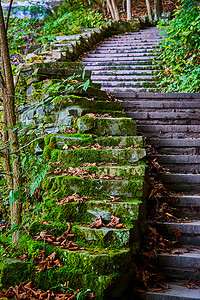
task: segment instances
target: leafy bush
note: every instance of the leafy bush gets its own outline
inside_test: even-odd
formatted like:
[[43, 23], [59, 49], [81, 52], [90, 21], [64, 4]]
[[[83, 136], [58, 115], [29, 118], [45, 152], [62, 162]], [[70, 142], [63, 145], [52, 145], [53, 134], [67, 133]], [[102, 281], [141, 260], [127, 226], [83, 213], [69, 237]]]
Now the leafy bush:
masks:
[[[163, 69], [161, 73], [162, 75], [161, 86], [163, 86], [165, 92], [200, 92], [200, 56], [199, 52], [200, 48], [200, 8], [195, 0], [189, 0], [183, 1], [183, 5], [176, 10], [174, 19], [170, 22], [169, 26], [164, 30], [167, 37], [161, 44], [160, 48], [161, 52], [158, 58], [162, 61]], [[163, 28], [160, 24], [159, 28]]]
[[[80, 32], [80, 29], [85, 28], [97, 27], [104, 23], [104, 22], [101, 15], [95, 12], [91, 9], [87, 9], [87, 11], [82, 7], [81, 7], [76, 10], [72, 11], [71, 8], [66, 12], [63, 14], [58, 13], [58, 14], [48, 17], [48, 21], [45, 24], [43, 29], [45, 33], [58, 34], [62, 35], [62, 34], [66, 35], [67, 34], [75, 34]], [[58, 18], [55, 16], [58, 15]]]

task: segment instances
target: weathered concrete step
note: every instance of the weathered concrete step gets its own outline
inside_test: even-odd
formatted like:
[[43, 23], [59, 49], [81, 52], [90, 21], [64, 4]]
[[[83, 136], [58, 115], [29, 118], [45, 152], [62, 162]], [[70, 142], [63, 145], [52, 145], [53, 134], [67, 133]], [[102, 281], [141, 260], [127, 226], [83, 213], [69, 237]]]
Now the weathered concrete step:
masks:
[[159, 163], [163, 165], [171, 171], [171, 172], [192, 173], [196, 170], [200, 173], [200, 156], [198, 155], [154, 155], [150, 155], [151, 160], [152, 159], [156, 158]]
[[[147, 70], [143, 69], [129, 70], [120, 69], [116, 68], [116, 70], [112, 69], [113, 68], [106, 70], [100, 70], [100, 71], [95, 68], [92, 72], [93, 77], [95, 75], [127, 75], [141, 75], [139, 76], [146, 75], [153, 75], [158, 70]], [[200, 108], [200, 103], [199, 106]]]
[[[141, 60], [136, 60], [126, 61], [128, 60], [119, 61], [115, 60], [107, 62], [106, 59], [103, 61], [90, 61], [92, 60], [87, 61], [83, 61], [83, 64], [86, 66], [92, 66], [97, 67], [95, 66], [114, 67], [118, 66], [122, 67], [126, 67], [126, 66], [131, 68], [132, 66], [143, 67], [149, 67], [149, 65], [153, 65], [151, 66], [154, 67], [152, 60], [143, 61]], [[157, 68], [157, 65], [156, 66]]]
[[192, 278], [198, 280], [200, 279], [200, 271], [199, 273], [200, 267], [200, 253], [185, 253], [183, 254], [178, 255], [172, 254], [159, 254], [158, 257], [158, 261], [159, 265], [164, 273], [166, 277], [176, 278], [183, 279], [188, 279]]
[[101, 80], [103, 85], [103, 81], [122, 81], [126, 81], [126, 82], [134, 80], [137, 81], [146, 81], [150, 82], [154, 81], [154, 78], [150, 75], [115, 75], [117, 74], [109, 75], [93, 75], [92, 73], [91, 78], [93, 81], [97, 81], [101, 82]]
[[91, 51], [88, 57], [108, 57], [112, 55], [114, 57], [128, 56], [132, 57], [139, 56], [156, 56], [156, 53], [153, 51], [145, 51], [141, 49], [139, 50], [132, 50], [134, 51], [128, 50], [130, 51], [122, 50], [118, 50], [114, 51], [108, 50], [103, 51], [99, 50]]
[[199, 193], [200, 191], [200, 174], [177, 174], [167, 173], [165, 174], [161, 174], [161, 179], [162, 181], [165, 185], [167, 187], [171, 190], [174, 191], [188, 192], [192, 193], [191, 192]]
[[200, 137], [200, 125], [167, 125], [169, 126], [163, 125], [138, 125], [138, 131], [143, 133], [148, 137], [157, 137], [158, 135], [164, 137], [182, 138], [193, 137]]
[[126, 46], [134, 47], [135, 46], [142, 46], [149, 47], [147, 46], [154, 47], [158, 47], [158, 45], [159, 41], [151, 41], [153, 42], [144, 41], [140, 40], [142, 41], [120, 41], [122, 42], [116, 41], [107, 41], [107, 42], [102, 44], [102, 45], [110, 47], [115, 46], [119, 47]]
[[123, 38], [119, 39], [121, 38], [114, 38], [110, 39], [107, 43], [115, 43], [119, 44], [124, 43], [134, 43], [134, 42], [138, 43], [142, 42], [140, 43], [146, 43], [144, 42], [148, 43], [157, 44], [161, 41], [162, 41], [162, 37], [161, 39], [156, 37], [154, 38], [148, 39], [144, 37], [145, 38], [140, 37], [136, 38], [138, 37], [126, 37], [128, 38], [123, 37]]
[[178, 217], [182, 218], [183, 215], [191, 219], [199, 220], [200, 218], [200, 196], [196, 195], [195, 196], [191, 196], [187, 195], [188, 196], [178, 196], [178, 201], [175, 205], [175, 208], [177, 208], [175, 211], [175, 215]]
[[157, 92], [158, 89], [156, 88], [151, 88], [153, 87], [147, 88], [141, 88], [137, 87], [133, 88], [129, 87], [102, 87], [101, 89], [105, 91], [112, 92], [112, 93], [125, 92], [137, 92], [135, 93], [141, 92], [145, 92], [143, 93], [149, 92], [153, 92], [153, 91]]
[[[175, 109], [176, 111], [180, 109], [185, 110], [189, 109], [190, 112], [194, 111], [198, 113], [200, 112], [192, 109], [200, 109], [200, 102], [198, 101], [190, 101], [188, 102], [184, 100], [186, 99], [180, 99], [177, 101], [170, 101], [170, 99], [165, 99], [161, 101], [158, 100], [156, 101], [155, 102], [153, 98], [150, 102], [149, 100], [143, 101], [145, 100], [123, 101], [122, 99], [123, 107], [128, 108], [144, 110], [149, 109], [151, 108], [159, 111], [160, 110]], [[144, 73], [148, 71], [149, 73], [153, 72], [157, 72], [156, 71], [150, 70], [143, 70], [137, 72], [144, 72]], [[127, 70], [123, 71], [126, 72], [126, 71]]]
[[90, 70], [94, 71], [98, 70], [105, 71], [120, 71], [124, 72], [128, 71], [137, 70], [142, 72], [148, 71], [152, 72], [153, 71], [157, 71], [157, 66], [145, 64], [141, 65], [133, 64], [134, 65], [123, 64], [125, 65], [116, 64], [116, 66], [113, 62], [111, 65], [106, 65], [103, 63], [101, 63], [97, 65], [95, 63], [94, 67], [92, 64], [88, 64], [84, 63], [85, 67], [86, 70]]
[[134, 87], [151, 88], [156, 88], [156, 83], [155, 81], [141, 80], [133, 81], [135, 80], [125, 81], [112, 81], [94, 80], [94, 82], [99, 83], [101, 83], [102, 87], [102, 89], [106, 87], [131, 87], [129, 88]]
[[108, 56], [103, 56], [95, 57], [89, 56], [85, 58], [82, 59], [83, 62], [101, 62], [103, 61], [108, 62], [110, 61], [124, 63], [124, 61], [128, 61], [129, 62], [133, 61], [137, 61], [137, 64], [139, 64], [138, 59], [139, 57], [139, 60], [147, 62], [151, 61], [156, 57], [154, 56], [142, 56], [144, 55], [138, 56], [140, 55], [128, 56], [124, 55], [120, 57], [116, 56], [117, 57], [113, 57], [112, 55]]
[[154, 46], [152, 46], [148, 45], [148, 47], [142, 46], [144, 45], [138, 46], [123, 46], [125, 47], [112, 46], [110, 47], [103, 44], [99, 45], [101, 46], [98, 46], [97, 50], [94, 51], [122, 51], [143, 50], [147, 52], [155, 51], [159, 49], [158, 47]]
[[124, 100], [128, 99], [128, 101], [131, 101], [131, 99], [135, 100], [137, 99], [141, 99], [144, 101], [149, 100], [147, 101], [152, 101], [156, 99], [160, 99], [158, 100], [163, 101], [166, 99], [166, 101], [172, 100], [176, 100], [177, 102], [177, 99], [182, 101], [186, 101], [186, 99], [192, 101], [195, 99], [197, 100], [195, 101], [199, 101], [200, 97], [200, 93], [159, 93], [159, 92], [157, 93], [117, 93], [116, 96], [120, 99]]
[[178, 229], [180, 232], [179, 240], [181, 245], [190, 245], [200, 247], [200, 221], [190, 221], [192, 222], [184, 223], [165, 223], [157, 222], [156, 225], [165, 235], [166, 236], [170, 238], [170, 237], [174, 236], [174, 229]]
[[156, 148], [156, 149], [159, 153], [160, 154], [164, 154], [168, 155], [170, 152], [170, 155], [199, 155], [200, 153], [200, 140], [198, 139], [148, 139], [148, 141], [147, 143], [151, 145]]
[[144, 294], [135, 293], [135, 297], [138, 297], [132, 299], [145, 300], [196, 300], [200, 298], [200, 288], [193, 288], [191, 289], [185, 286], [185, 282], [181, 282], [179, 281], [176, 283], [171, 283], [167, 284], [169, 287], [170, 288], [165, 291], [157, 292], [148, 292]]
[[128, 110], [127, 112], [127, 116], [131, 117], [131, 118], [139, 120], [139, 119], [144, 120], [154, 120], [154, 119], [166, 121], [167, 120], [171, 120], [171, 124], [172, 122], [173, 124], [174, 120], [185, 120], [189, 121], [194, 120], [199, 120], [200, 118], [200, 111], [199, 113], [193, 112], [181, 112], [183, 111], [175, 112], [171, 111], [169, 115], [169, 112], [162, 111], [158, 112], [156, 111], [142, 112], [138, 111], [134, 112]]
[[175, 184], [178, 183], [195, 184], [200, 184], [200, 174], [181, 174], [167, 173], [163, 173], [165, 174], [161, 174], [162, 181], [165, 183]]

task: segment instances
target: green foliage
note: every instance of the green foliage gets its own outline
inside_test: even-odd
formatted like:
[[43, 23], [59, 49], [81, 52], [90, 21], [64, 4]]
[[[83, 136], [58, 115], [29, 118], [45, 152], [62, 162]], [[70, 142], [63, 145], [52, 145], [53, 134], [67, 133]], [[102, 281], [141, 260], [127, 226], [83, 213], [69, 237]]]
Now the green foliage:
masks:
[[[200, 46], [200, 8], [195, 0], [188, 0], [183, 2], [182, 6], [176, 10], [174, 18], [166, 29], [167, 38], [161, 43], [161, 53], [158, 58], [162, 61], [163, 69], [162, 74], [163, 78], [160, 84], [164, 87], [165, 92], [200, 92], [200, 58], [199, 54]], [[159, 28], [163, 28], [161, 23]]]
[[99, 27], [100, 25], [104, 23], [100, 14], [94, 12], [93, 10], [89, 9], [87, 10], [87, 14], [84, 8], [80, 8], [74, 11], [71, 11], [71, 9], [59, 17], [54, 16], [50, 16], [44, 26], [44, 33], [47, 33], [65, 35], [76, 34], [80, 32], [80, 29], [85, 28]]

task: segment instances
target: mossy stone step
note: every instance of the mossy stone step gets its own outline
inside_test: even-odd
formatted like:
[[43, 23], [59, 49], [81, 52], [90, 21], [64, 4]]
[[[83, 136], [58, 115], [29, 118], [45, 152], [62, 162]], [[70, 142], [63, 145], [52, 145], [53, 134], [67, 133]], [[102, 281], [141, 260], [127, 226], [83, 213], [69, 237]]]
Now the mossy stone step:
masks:
[[104, 227], [97, 229], [84, 226], [74, 226], [73, 228], [73, 232], [77, 234], [78, 238], [77, 240], [81, 240], [87, 244], [85, 245], [92, 244], [93, 244], [99, 247], [104, 247], [108, 249], [119, 248], [124, 248], [128, 246], [129, 245], [130, 235], [130, 229], [116, 229]]
[[51, 152], [51, 148], [47, 148], [45, 156], [50, 155], [52, 161], [58, 162], [61, 161], [66, 164], [70, 164], [75, 166], [79, 166], [83, 163], [102, 163], [100, 162], [107, 163], [117, 163], [120, 165], [127, 165], [132, 164], [138, 161], [146, 156], [146, 152], [145, 149], [136, 148], [118, 149], [89, 149], [79, 148], [72, 150], [65, 150], [53, 149]]
[[64, 175], [48, 177], [43, 180], [42, 187], [46, 192], [50, 196], [59, 198], [60, 199], [66, 197], [75, 193], [79, 194], [81, 196], [87, 196], [102, 199], [106, 197], [113, 196], [127, 197], [139, 199], [143, 196], [143, 182], [141, 179], [137, 180], [133, 179], [127, 180], [110, 180], [96, 179], [92, 179], [68, 176]]
[[92, 133], [101, 136], [106, 135], [121, 136], [119, 135], [126, 136], [132, 136], [136, 134], [136, 123], [130, 118], [107, 118], [109, 117], [101, 118], [86, 117], [82, 117], [77, 120], [77, 127], [81, 134], [82, 133]]
[[[111, 216], [113, 215], [120, 218], [120, 222], [121, 222], [131, 228], [136, 220], [137, 221], [139, 214], [142, 216], [141, 205], [142, 207], [142, 198], [139, 199], [135, 198], [130, 198], [120, 199], [120, 202], [116, 202], [108, 200], [92, 200], [84, 201], [81, 205], [75, 202], [71, 202], [63, 204], [58, 204], [55, 198], [49, 199], [48, 196], [45, 200], [44, 209], [44, 219], [47, 215], [49, 220], [56, 222], [56, 224], [62, 222], [71, 222], [74, 224], [81, 224], [88, 225], [95, 221], [101, 215], [103, 222], [108, 223], [111, 221]], [[31, 227], [31, 232], [36, 232], [35, 225]], [[37, 231], [44, 230], [45, 229], [37, 226], [36, 228], [41, 228]], [[48, 225], [46, 229], [50, 228]]]
[[109, 110], [113, 111], [117, 110], [118, 111], [122, 110], [122, 102], [116, 101], [109, 101], [101, 100], [103, 101], [89, 99], [85, 97], [83, 97], [76, 95], [68, 95], [66, 96], [60, 96], [60, 103], [56, 105], [55, 106], [55, 110], [57, 110], [71, 107], [75, 106], [79, 106], [79, 107], [84, 109], [84, 111], [89, 112], [95, 113], [98, 112], [98, 113], [104, 110], [105, 112], [105, 110], [109, 111]]
[[126, 147], [135, 146], [141, 148], [142, 148], [144, 143], [143, 138], [142, 136], [127, 136], [129, 137], [124, 136], [102, 137], [98, 137], [94, 135], [88, 134], [55, 134], [53, 135], [49, 135], [49, 136], [45, 138], [45, 144], [46, 146], [50, 146], [61, 150], [65, 149], [67, 147], [71, 147], [75, 145], [87, 146], [96, 144], [97, 143], [102, 146], [113, 146]]
[[99, 167], [95, 166], [87, 167], [81, 167], [81, 169], [84, 169], [93, 173], [99, 174], [112, 175], [116, 175], [120, 177], [123, 177], [127, 179], [133, 178], [137, 180], [138, 179], [143, 179], [145, 175], [145, 165], [133, 166], [115, 166], [106, 165]]

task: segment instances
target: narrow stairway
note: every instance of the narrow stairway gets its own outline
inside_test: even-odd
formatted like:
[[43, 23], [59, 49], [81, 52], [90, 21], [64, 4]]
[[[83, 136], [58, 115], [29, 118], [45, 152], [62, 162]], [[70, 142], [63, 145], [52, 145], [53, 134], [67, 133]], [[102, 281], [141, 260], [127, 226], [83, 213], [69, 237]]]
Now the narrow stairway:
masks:
[[188, 289], [185, 284], [189, 279], [200, 281], [200, 223], [199, 219], [200, 205], [200, 123], [199, 119], [200, 99], [200, 94], [167, 94], [157, 93], [154, 61], [156, 45], [162, 39], [157, 28], [149, 28], [136, 33], [124, 34], [104, 42], [83, 61], [85, 68], [92, 71], [92, 81], [102, 84], [102, 89], [113, 93], [122, 103], [128, 117], [133, 118], [137, 124], [138, 131], [147, 137], [147, 143], [156, 148], [157, 152], [148, 156], [153, 159], [157, 157], [157, 161], [170, 171], [161, 175], [162, 182], [179, 200], [174, 210], [176, 211], [176, 216], [186, 220], [181, 222], [167, 223], [163, 222], [158, 224], [166, 235], [170, 235], [173, 228], [181, 229], [180, 248], [173, 254], [158, 254], [159, 266], [172, 288], [163, 293], [155, 292], [149, 292], [145, 294], [136, 294], [136, 299], [160, 300], [191, 299], [200, 299], [200, 289]]
[[101, 43], [97, 49], [91, 52], [87, 57], [83, 58], [83, 62], [86, 70], [91, 70], [92, 74], [91, 78], [93, 82], [101, 83], [102, 89], [111, 92], [153, 92], [157, 91], [156, 80], [156, 73], [157, 69], [156, 62], [153, 61], [156, 56], [157, 43], [163, 38], [159, 35], [159, 30], [155, 27], [151, 27], [153, 28], [141, 30], [140, 32], [135, 32], [119, 35], [121, 36], [114, 37]]

